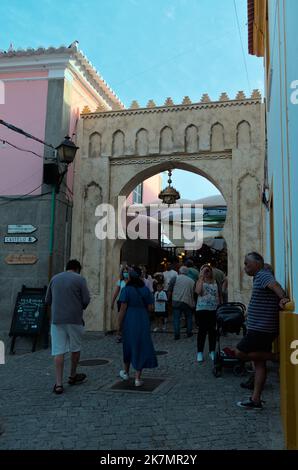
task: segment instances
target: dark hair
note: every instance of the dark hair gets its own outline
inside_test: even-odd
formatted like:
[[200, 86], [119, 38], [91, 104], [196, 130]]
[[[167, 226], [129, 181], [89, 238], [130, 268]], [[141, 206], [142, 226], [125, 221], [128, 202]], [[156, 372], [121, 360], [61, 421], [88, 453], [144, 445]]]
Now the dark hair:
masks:
[[259, 253], [255, 252], [251, 252], [246, 255], [246, 256], [252, 258], [252, 259], [260, 264], [262, 265], [260, 266], [264, 266], [264, 259]]
[[126, 285], [128, 286], [139, 287], [144, 287], [145, 284], [141, 278], [142, 272], [140, 268], [136, 266], [134, 266], [132, 270], [131, 272], [130, 270], [130, 278]]
[[189, 268], [194, 267], [194, 263], [192, 259], [190, 258], [189, 258], [184, 261], [184, 265]]
[[68, 271], [69, 270], [77, 271], [79, 274], [81, 271], [81, 269], [82, 267], [79, 261], [75, 259], [71, 260], [69, 260], [66, 266], [66, 270]]

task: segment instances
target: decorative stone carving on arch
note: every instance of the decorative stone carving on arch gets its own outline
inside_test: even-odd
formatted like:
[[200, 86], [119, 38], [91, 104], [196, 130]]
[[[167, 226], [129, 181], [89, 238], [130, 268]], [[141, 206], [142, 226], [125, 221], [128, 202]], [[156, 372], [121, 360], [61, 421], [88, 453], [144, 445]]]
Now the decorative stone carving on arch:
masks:
[[97, 132], [94, 132], [90, 135], [89, 140], [89, 147], [88, 154], [89, 158], [95, 158], [100, 156], [101, 154], [101, 134]]
[[[101, 255], [101, 248], [100, 241], [98, 241], [99, 247], [96, 253], [94, 251], [94, 247], [95, 227], [96, 223], [95, 212], [97, 206], [102, 203], [102, 188], [95, 181], [91, 181], [88, 185], [85, 186], [83, 195], [84, 199], [84, 217], [82, 229], [84, 235], [83, 238], [82, 262], [83, 266], [88, 267], [88, 284], [91, 294], [98, 295], [100, 290], [100, 277], [98, 273], [98, 266], [100, 265]], [[96, 257], [96, 263], [93, 262]]]
[[159, 147], [161, 155], [163, 153], [167, 154], [172, 152], [173, 150], [173, 131], [171, 127], [167, 126], [166, 126], [161, 130], [160, 135], [160, 145]]
[[251, 127], [248, 121], [244, 120], [237, 124], [236, 141], [237, 148], [242, 147], [247, 147], [251, 145]]
[[102, 202], [102, 189], [99, 184], [94, 181], [91, 181], [90, 183], [85, 186], [83, 196], [84, 194], [84, 200], [88, 199], [90, 194], [90, 193], [94, 188], [98, 190], [100, 200], [96, 202], [96, 206], [95, 207]]
[[146, 129], [142, 128], [137, 132], [136, 137], [135, 149], [136, 155], [143, 156], [148, 155], [149, 151], [149, 143], [148, 132]]
[[261, 208], [261, 184], [252, 172], [248, 172], [239, 179], [237, 187], [238, 201], [239, 241], [240, 270], [239, 275], [241, 289], [246, 290], [251, 289], [251, 282], [248, 276], [243, 271], [243, 264], [245, 255], [249, 252], [255, 251], [260, 252], [261, 250], [262, 231]]
[[199, 151], [199, 140], [198, 129], [196, 125], [190, 124], [185, 130], [185, 151], [188, 153], [194, 153]]
[[222, 124], [218, 122], [214, 124], [213, 124], [211, 128], [210, 143], [210, 147], [211, 151], [216, 151], [223, 150], [225, 149], [224, 128]]
[[125, 153], [125, 146], [124, 142], [125, 140], [124, 133], [120, 130], [118, 130], [114, 132], [112, 140], [112, 156], [114, 157], [123, 156]]

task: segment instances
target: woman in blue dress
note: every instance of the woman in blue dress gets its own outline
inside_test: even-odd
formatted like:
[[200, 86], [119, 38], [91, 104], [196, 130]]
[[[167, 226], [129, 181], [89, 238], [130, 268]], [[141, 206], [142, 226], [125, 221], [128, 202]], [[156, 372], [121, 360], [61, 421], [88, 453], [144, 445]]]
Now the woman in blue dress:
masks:
[[124, 380], [129, 380], [129, 369], [131, 364], [136, 371], [135, 378], [135, 386], [140, 386], [144, 384], [141, 378], [143, 368], [152, 368], [157, 367], [157, 360], [151, 337], [149, 312], [153, 309], [154, 300], [152, 295], [141, 279], [141, 270], [135, 267], [129, 274], [129, 280], [126, 285], [122, 290], [119, 300], [121, 304], [119, 315], [119, 331], [122, 331], [124, 369], [120, 371], [120, 377]]

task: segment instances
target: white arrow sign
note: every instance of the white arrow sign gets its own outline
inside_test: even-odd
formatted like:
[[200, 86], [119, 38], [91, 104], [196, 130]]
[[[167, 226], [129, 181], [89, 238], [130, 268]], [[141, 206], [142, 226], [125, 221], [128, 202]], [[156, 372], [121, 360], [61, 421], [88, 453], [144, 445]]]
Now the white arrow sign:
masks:
[[18, 233], [27, 233], [29, 234], [34, 232], [38, 229], [32, 225], [8, 225], [8, 230], [7, 230], [9, 234]]
[[4, 243], [33, 243], [37, 241], [37, 238], [35, 237], [31, 237], [32, 236], [28, 237], [4, 237]]

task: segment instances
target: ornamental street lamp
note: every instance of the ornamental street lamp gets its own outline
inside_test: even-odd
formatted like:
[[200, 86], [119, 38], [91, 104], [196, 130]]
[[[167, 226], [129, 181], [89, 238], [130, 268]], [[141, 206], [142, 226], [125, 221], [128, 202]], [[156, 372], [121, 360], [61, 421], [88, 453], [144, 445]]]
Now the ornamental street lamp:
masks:
[[158, 196], [162, 201], [163, 203], [168, 205], [169, 206], [176, 203], [177, 200], [180, 199], [180, 193], [171, 185], [172, 181], [171, 177], [172, 175], [172, 171], [168, 169], [168, 175], [169, 177], [168, 182], [168, 186], [160, 192], [159, 196]]
[[70, 164], [72, 163], [75, 157], [78, 148], [68, 135], [66, 135], [64, 140], [60, 145], [56, 147], [57, 153], [58, 158], [61, 163]]
[[68, 165], [73, 162], [78, 148], [70, 138], [67, 134], [61, 144], [56, 147], [55, 162], [49, 164], [53, 166], [55, 171], [52, 171], [53, 177], [50, 173], [50, 177], [47, 181], [43, 180], [48, 184], [52, 184], [51, 216], [50, 229], [49, 254], [49, 264], [48, 277], [50, 282], [52, 276], [53, 264], [54, 242], [55, 217], [56, 209], [56, 193], [58, 193], [60, 189], [60, 186], [66, 173], [67, 173]]

